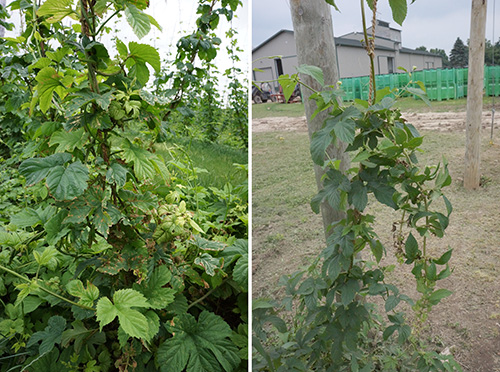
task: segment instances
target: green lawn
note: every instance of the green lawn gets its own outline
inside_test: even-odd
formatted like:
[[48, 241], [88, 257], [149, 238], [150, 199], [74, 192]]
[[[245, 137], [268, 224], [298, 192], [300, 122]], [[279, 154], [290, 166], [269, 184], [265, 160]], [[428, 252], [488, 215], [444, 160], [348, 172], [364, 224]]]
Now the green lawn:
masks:
[[[453, 295], [434, 308], [430, 315], [428, 324], [432, 332], [425, 333], [432, 344], [453, 345], [457, 348], [456, 358], [464, 367], [464, 372], [493, 371], [497, 358], [492, 353], [500, 338], [497, 323], [500, 317], [499, 300], [489, 295], [500, 293], [499, 269], [500, 253], [498, 246], [500, 239], [498, 201], [500, 197], [500, 175], [498, 171], [500, 155], [500, 133], [496, 132], [492, 145], [489, 140], [489, 132], [483, 130], [481, 152], [481, 169], [484, 186], [479, 190], [471, 192], [462, 188], [465, 144], [465, 135], [462, 131], [446, 132], [428, 132], [423, 132], [425, 152], [419, 156], [421, 164], [436, 164], [446, 155], [453, 180], [452, 184], [444, 190], [454, 207], [446, 234], [443, 239], [429, 238], [428, 252], [437, 257], [451, 247], [454, 251], [450, 264], [454, 274], [438, 284], [453, 291]], [[324, 247], [324, 238], [320, 216], [312, 213], [309, 203], [316, 191], [312, 164], [309, 151], [309, 139], [306, 132], [266, 132], [253, 134], [252, 161], [253, 200], [252, 205], [253, 298], [264, 297], [279, 299], [284, 292], [277, 282], [281, 275], [290, 274], [311, 262]], [[375, 228], [385, 245], [388, 257], [382, 260], [384, 264], [397, 264], [393, 251], [392, 223], [399, 218], [399, 214], [371, 199], [367, 210], [377, 218]], [[394, 283], [406, 294], [416, 297], [415, 283], [407, 267], [397, 265], [396, 270], [386, 278], [389, 282]], [[493, 357], [482, 358], [483, 352]]]
[[247, 173], [233, 164], [248, 164], [248, 152], [243, 149], [238, 149], [218, 144], [186, 139], [178, 139], [176, 143], [170, 142], [163, 144], [157, 146], [157, 152], [163, 156], [167, 162], [170, 160], [179, 160], [187, 164], [190, 168], [195, 167], [199, 169], [204, 169], [208, 172], [197, 171], [201, 185], [207, 187], [211, 186], [221, 188], [228, 182], [234, 185], [242, 184], [247, 178]]
[[[416, 112], [442, 112], [451, 111], [453, 112], [466, 110], [467, 100], [463, 98], [455, 100], [439, 101], [431, 101], [431, 107], [421, 100], [417, 100], [410, 97], [401, 98], [396, 102], [395, 107], [400, 108], [403, 112], [407, 111]], [[252, 117], [255, 119], [270, 117], [295, 117], [304, 116], [305, 114], [303, 103], [284, 104], [280, 103], [266, 103], [262, 104], [252, 104]], [[485, 97], [483, 101], [483, 109], [486, 110], [491, 109], [492, 101], [492, 97]], [[496, 97], [495, 100], [497, 104], [500, 104], [500, 98]]]

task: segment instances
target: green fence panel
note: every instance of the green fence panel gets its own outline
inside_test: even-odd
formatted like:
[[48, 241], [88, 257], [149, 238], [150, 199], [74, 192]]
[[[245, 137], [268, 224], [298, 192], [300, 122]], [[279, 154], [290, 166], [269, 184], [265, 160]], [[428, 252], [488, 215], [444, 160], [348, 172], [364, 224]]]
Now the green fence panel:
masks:
[[369, 76], [364, 76], [359, 78], [360, 92], [360, 96], [359, 98], [367, 101], [369, 97]]
[[[413, 87], [420, 87], [414, 82], [421, 81], [424, 85], [429, 99], [438, 101], [467, 97], [468, 75], [468, 68], [461, 69], [445, 69], [414, 71], [411, 78]], [[362, 76], [364, 77], [348, 78], [342, 79], [342, 88], [345, 93], [345, 101], [352, 101], [357, 98], [359, 99], [368, 100], [369, 90], [369, 76]], [[484, 88], [486, 96], [500, 96], [500, 66], [485, 66], [484, 79]], [[409, 74], [401, 73], [376, 75], [376, 85], [378, 90], [388, 87], [391, 89], [406, 87], [409, 83], [410, 79]], [[406, 93], [401, 96], [411, 96]]]
[[343, 100], [346, 101], [354, 101], [355, 97], [355, 93], [354, 80], [353, 78], [345, 78], [347, 79], [342, 79], [341, 89], [344, 91], [345, 95], [343, 96]]
[[453, 70], [445, 69], [447, 70], [441, 70], [442, 82], [442, 83], [444, 87], [445, 95], [443, 95], [444, 100], [445, 99], [455, 99], [457, 98], [455, 74]]
[[467, 79], [466, 69], [454, 69], [455, 76], [456, 86], [456, 98], [461, 98], [465, 97], [466, 93]]
[[485, 66], [485, 88], [487, 96], [491, 96], [495, 95], [496, 96], [500, 95], [500, 66]]
[[423, 77], [421, 80], [424, 84], [428, 98], [431, 100], [441, 100], [440, 81], [438, 70], [425, 70], [422, 72]]

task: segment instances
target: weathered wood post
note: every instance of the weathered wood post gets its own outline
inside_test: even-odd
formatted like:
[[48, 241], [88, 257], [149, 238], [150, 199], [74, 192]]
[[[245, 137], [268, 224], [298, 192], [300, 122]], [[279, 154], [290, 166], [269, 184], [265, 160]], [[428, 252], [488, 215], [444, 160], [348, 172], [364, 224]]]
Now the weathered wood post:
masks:
[[[338, 81], [338, 72], [331, 14], [331, 7], [323, 0], [290, 0], [297, 55], [299, 65], [303, 64], [316, 66], [323, 69], [325, 85], [336, 85]], [[328, 111], [321, 112], [312, 120], [312, 115], [316, 109], [316, 103], [309, 98], [313, 92], [303, 87], [302, 92], [308, 126], [309, 138], [311, 139], [313, 133], [321, 128], [328, 115]], [[344, 213], [334, 210], [328, 203], [324, 202], [320, 205], [326, 237], [329, 235], [327, 228], [333, 222], [344, 218]], [[331, 146], [326, 150], [331, 158], [341, 159], [341, 170], [346, 170], [349, 166], [349, 158], [344, 154], [345, 144], [338, 141], [335, 146]], [[313, 165], [318, 189], [322, 188], [321, 176], [325, 173], [321, 166]], [[308, 85], [316, 89], [320, 88], [318, 82], [306, 75], [302, 75], [301, 79]]]
[[467, 102], [466, 135], [465, 170], [464, 177], [464, 187], [468, 190], [479, 188], [480, 182], [480, 143], [481, 121], [483, 104], [484, 72], [485, 32], [487, 5], [487, 0], [472, 0], [470, 39], [468, 73], [468, 91]]

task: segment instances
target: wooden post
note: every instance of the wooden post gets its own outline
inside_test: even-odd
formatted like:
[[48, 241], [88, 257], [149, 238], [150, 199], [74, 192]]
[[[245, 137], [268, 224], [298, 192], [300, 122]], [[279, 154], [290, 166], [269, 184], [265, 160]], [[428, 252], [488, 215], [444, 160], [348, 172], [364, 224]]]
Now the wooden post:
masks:
[[478, 189], [480, 182], [480, 137], [482, 110], [483, 106], [484, 70], [485, 34], [487, 4], [487, 0], [472, 0], [470, 39], [469, 55], [468, 76], [467, 114], [466, 123], [466, 144], [465, 163], [464, 186], [467, 190]]
[[[316, 66], [323, 69], [325, 85], [336, 85], [338, 81], [338, 72], [331, 14], [331, 7], [323, 0], [291, 0], [290, 2], [298, 62], [299, 66], [303, 64]], [[308, 126], [308, 131], [310, 139], [314, 132], [320, 129], [328, 115], [327, 111], [320, 113], [312, 120], [312, 115], [316, 109], [316, 103], [308, 98], [313, 94], [309, 89], [303, 87], [302, 92]], [[334, 210], [328, 203], [324, 202], [321, 206], [321, 210], [326, 238], [329, 234], [327, 228], [332, 222], [340, 220], [345, 216], [342, 212]], [[350, 166], [349, 158], [344, 154], [345, 146], [341, 141], [334, 146], [330, 146], [327, 150], [330, 157], [341, 160], [341, 170], [345, 170]], [[318, 189], [322, 188], [321, 176], [325, 173], [321, 166], [313, 165]], [[316, 89], [320, 89], [319, 83], [307, 75], [302, 75], [301, 79], [308, 85]]]

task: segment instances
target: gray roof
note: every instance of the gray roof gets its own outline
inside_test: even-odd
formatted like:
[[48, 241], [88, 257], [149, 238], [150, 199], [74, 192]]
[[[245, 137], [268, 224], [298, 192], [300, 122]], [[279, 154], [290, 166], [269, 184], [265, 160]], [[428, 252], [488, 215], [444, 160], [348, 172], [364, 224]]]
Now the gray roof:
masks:
[[[335, 44], [341, 46], [357, 47], [364, 48], [363, 44], [358, 40], [340, 37], [335, 37]], [[261, 43], [252, 50], [253, 53], [280, 35], [284, 33], [289, 33], [293, 34], [293, 31], [291, 30], [282, 29], [276, 33], [266, 40]], [[400, 48], [400, 52], [410, 54], [426, 55], [433, 56], [442, 57], [441, 55], [433, 53], [426, 51], [416, 50], [404, 47]], [[395, 49], [388, 47], [379, 45], [375, 45], [376, 50], [395, 51]]]

